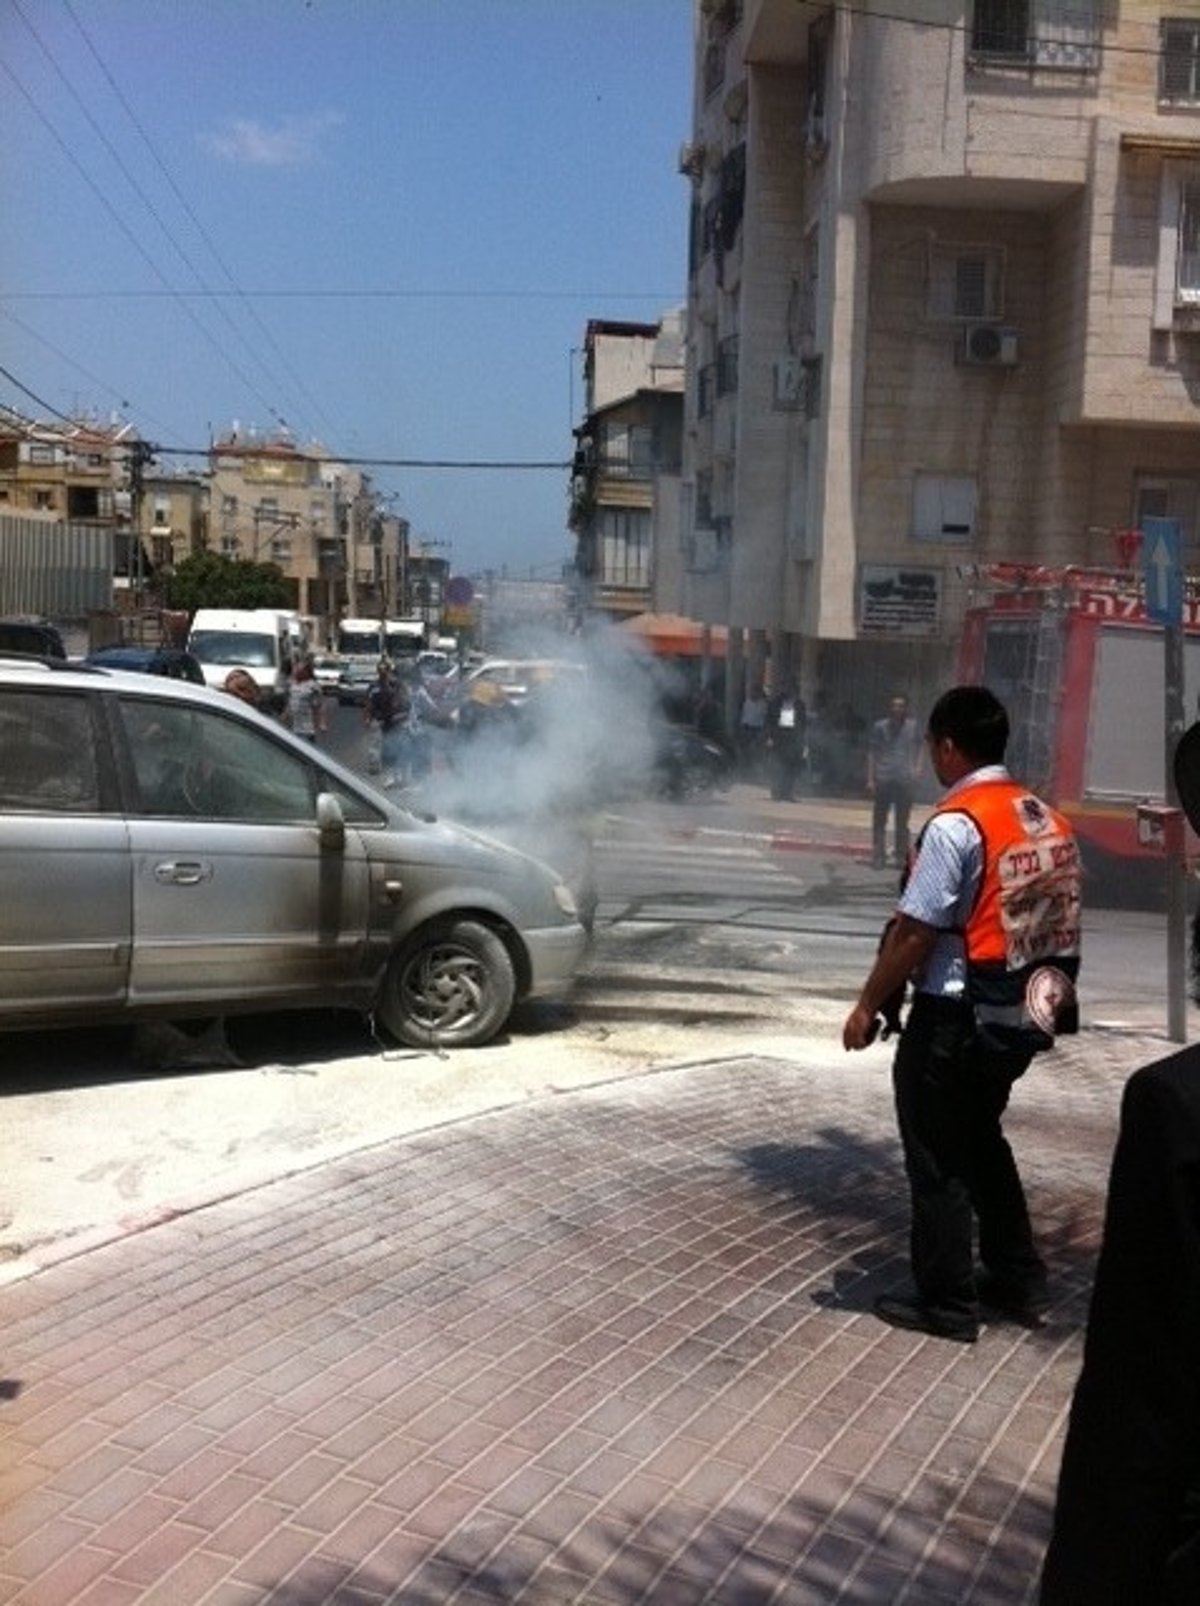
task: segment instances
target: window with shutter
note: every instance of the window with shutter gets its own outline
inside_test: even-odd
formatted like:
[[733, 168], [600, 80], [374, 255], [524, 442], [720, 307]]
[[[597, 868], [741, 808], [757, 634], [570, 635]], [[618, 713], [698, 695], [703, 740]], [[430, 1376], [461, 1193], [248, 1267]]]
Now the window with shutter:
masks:
[[939, 321], [975, 321], [997, 319], [1003, 315], [1004, 252], [1002, 246], [990, 244], [964, 245], [935, 240], [930, 249], [927, 292], [927, 317]]
[[1161, 41], [1159, 99], [1174, 103], [1193, 103], [1200, 100], [1200, 19], [1163, 18], [1161, 25]]
[[974, 540], [977, 514], [977, 485], [974, 477], [959, 477], [918, 473], [915, 477], [913, 491], [913, 539], [923, 541], [942, 541], [952, 543], [968, 543]]
[[1200, 180], [1183, 184], [1181, 191], [1176, 286], [1178, 298], [1188, 301], [1200, 301]]

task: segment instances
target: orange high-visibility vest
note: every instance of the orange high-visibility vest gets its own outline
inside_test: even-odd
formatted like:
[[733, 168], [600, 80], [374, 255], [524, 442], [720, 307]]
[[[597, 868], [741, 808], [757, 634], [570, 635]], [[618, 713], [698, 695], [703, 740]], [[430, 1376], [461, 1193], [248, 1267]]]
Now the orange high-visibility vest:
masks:
[[1075, 1029], [1074, 983], [1079, 963], [1082, 866], [1074, 833], [1067, 819], [1014, 780], [997, 778], [968, 785], [937, 806], [935, 813], [965, 812], [979, 830], [983, 843], [983, 867], [978, 891], [963, 932], [967, 962], [967, 988], [982, 1035], [996, 1047], [1041, 1049], [1051, 1046], [1056, 1031]]

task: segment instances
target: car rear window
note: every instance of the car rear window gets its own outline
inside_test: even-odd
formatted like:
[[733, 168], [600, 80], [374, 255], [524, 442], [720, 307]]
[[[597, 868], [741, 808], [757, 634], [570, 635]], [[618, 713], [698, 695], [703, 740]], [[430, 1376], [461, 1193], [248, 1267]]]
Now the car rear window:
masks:
[[94, 733], [87, 703], [82, 694], [0, 688], [0, 812], [43, 812], [77, 814], [97, 811], [100, 806], [99, 785]]

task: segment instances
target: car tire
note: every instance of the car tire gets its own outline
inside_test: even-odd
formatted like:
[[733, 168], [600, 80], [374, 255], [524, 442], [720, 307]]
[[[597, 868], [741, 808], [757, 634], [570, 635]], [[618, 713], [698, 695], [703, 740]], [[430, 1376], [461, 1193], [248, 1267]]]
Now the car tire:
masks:
[[483, 1045], [499, 1032], [510, 1015], [517, 990], [513, 961], [501, 936], [479, 921], [453, 918], [432, 922], [410, 937], [391, 959], [376, 1007], [380, 1022], [394, 1038], [411, 1047], [467, 1047]]

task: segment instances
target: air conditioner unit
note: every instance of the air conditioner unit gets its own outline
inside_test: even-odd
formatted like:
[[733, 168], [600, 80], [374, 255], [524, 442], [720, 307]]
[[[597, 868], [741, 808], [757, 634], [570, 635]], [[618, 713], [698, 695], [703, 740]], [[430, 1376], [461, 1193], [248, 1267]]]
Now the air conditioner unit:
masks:
[[686, 142], [679, 147], [678, 168], [681, 173], [692, 178], [698, 178], [703, 175], [705, 160], [705, 148], [702, 143]]
[[1019, 355], [1018, 333], [1015, 329], [1000, 327], [994, 324], [967, 325], [962, 332], [958, 358], [964, 364], [981, 366], [1010, 367], [1016, 365]]
[[802, 406], [804, 398], [805, 375], [802, 361], [798, 356], [789, 354], [774, 358], [773, 366], [773, 405], [777, 410], [794, 410]]

